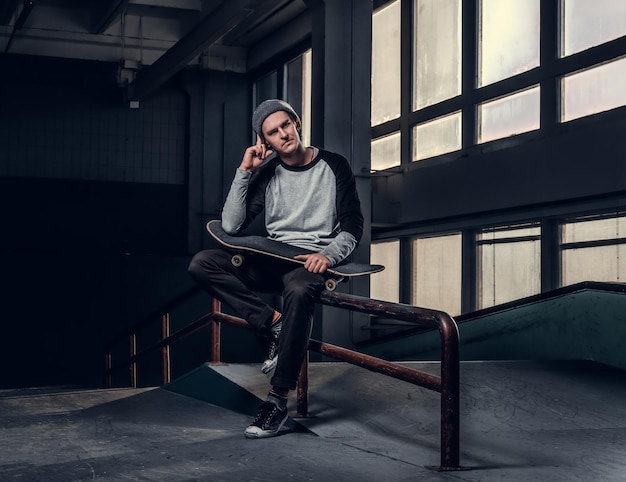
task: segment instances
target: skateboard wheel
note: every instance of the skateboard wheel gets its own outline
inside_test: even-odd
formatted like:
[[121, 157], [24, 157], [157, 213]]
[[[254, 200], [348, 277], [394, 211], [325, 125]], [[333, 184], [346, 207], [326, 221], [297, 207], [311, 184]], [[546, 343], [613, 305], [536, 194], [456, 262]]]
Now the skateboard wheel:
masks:
[[236, 254], [238, 255], [233, 255], [231, 259], [231, 263], [236, 267], [239, 267], [243, 265], [244, 261], [244, 259], [242, 255]]
[[325, 282], [325, 286], [326, 290], [330, 291], [334, 291], [336, 289], [337, 285], [337, 281], [333, 279], [327, 279]]

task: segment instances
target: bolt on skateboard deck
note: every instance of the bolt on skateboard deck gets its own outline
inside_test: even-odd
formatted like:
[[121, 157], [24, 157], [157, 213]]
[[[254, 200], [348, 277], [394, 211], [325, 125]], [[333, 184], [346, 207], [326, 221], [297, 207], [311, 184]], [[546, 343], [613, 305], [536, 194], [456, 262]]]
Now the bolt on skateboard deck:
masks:
[[[231, 259], [234, 266], [241, 266], [245, 261], [246, 254], [267, 256], [300, 265], [304, 265], [303, 261], [294, 259], [295, 256], [315, 253], [314, 252], [264, 237], [255, 235], [229, 235], [223, 229], [220, 220], [212, 220], [207, 223], [206, 228], [210, 235], [219, 243], [228, 249], [234, 252]], [[333, 291], [339, 282], [347, 278], [373, 274], [383, 270], [385, 266], [351, 262], [346, 262], [330, 268], [324, 274], [326, 278], [325, 287], [328, 291]]]

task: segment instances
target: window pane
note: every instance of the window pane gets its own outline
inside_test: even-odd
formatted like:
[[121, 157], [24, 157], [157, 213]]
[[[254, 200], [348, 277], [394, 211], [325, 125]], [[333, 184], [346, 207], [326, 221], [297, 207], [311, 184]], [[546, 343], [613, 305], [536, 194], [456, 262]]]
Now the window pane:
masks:
[[477, 235], [477, 241], [487, 243], [499, 240], [532, 236], [540, 236], [540, 228], [535, 226], [527, 227], [529, 225], [522, 225], [518, 226], [508, 226], [505, 228], [494, 228], [483, 231]]
[[412, 160], [416, 161], [461, 149], [461, 111], [450, 115], [419, 125], [413, 127], [413, 151]]
[[[618, 240], [626, 240], [626, 216], [620, 215], [616, 215], [609, 217], [585, 218], [564, 223], [561, 227], [561, 244], [584, 242], [588, 243], [596, 241], [604, 242], [605, 245], [572, 248], [563, 245], [561, 259], [561, 278], [563, 286], [585, 281], [596, 281], [623, 282], [626, 271], [626, 245], [619, 244]], [[607, 240], [616, 240], [614, 244], [606, 245]]]
[[254, 99], [254, 106], [258, 105], [265, 100], [277, 97], [278, 93], [278, 89], [277, 84], [278, 75], [276, 71], [274, 71], [269, 74], [259, 79], [255, 82]]
[[626, 104], [626, 90], [624, 86], [624, 79], [626, 75], [626, 57], [622, 59], [563, 77], [561, 84], [561, 121], [565, 122], [588, 115], [612, 109]]
[[413, 110], [418, 110], [422, 108], [456, 96], [461, 94], [461, 0], [414, 0], [414, 26], [413, 91]]
[[561, 0], [562, 23], [561, 56], [567, 56], [620, 37], [626, 35], [626, 2], [622, 0]]
[[626, 247], [623, 245], [617, 245], [591, 247], [575, 249], [567, 249], [562, 252], [562, 285], [564, 286], [586, 281], [623, 282], [626, 271]]
[[539, 65], [540, 53], [540, 0], [481, 0], [480, 5], [479, 60], [479, 86], [484, 86], [529, 70]]
[[372, 171], [382, 170], [400, 165], [401, 161], [400, 154], [401, 134], [399, 132], [380, 138], [376, 139], [371, 142], [371, 157]]
[[[539, 293], [541, 289], [540, 262], [540, 227], [534, 227], [527, 230], [510, 229], [485, 232], [479, 237], [478, 258], [479, 287], [477, 305], [481, 309]], [[537, 236], [529, 241], [526, 236]], [[493, 242], [487, 241], [491, 237]]]
[[561, 230], [561, 243], [569, 243], [616, 239], [622, 237], [626, 237], [626, 216], [613, 217], [601, 219], [586, 220], [563, 223]]
[[303, 91], [303, 99], [302, 108], [300, 113], [302, 121], [302, 138], [304, 145], [310, 145], [311, 133], [311, 120], [312, 84], [312, 50], [310, 49], [303, 54], [303, 83], [302, 87]]
[[302, 123], [302, 138], [304, 145], [309, 145], [310, 141], [310, 134], [311, 76], [311, 50], [309, 50], [285, 65], [285, 74], [284, 99], [292, 105], [300, 115]]
[[299, 113], [302, 103], [303, 87], [303, 56], [300, 55], [291, 61], [285, 64], [284, 90], [283, 99], [289, 102]]
[[539, 85], [531, 88], [478, 106], [479, 127], [478, 142], [482, 143], [538, 129], [540, 125], [540, 90]]
[[385, 266], [385, 270], [370, 276], [370, 295], [372, 299], [399, 303], [400, 255], [400, 244], [399, 240], [391, 240], [393, 241], [376, 242], [372, 243], [370, 259], [372, 264], [381, 264]]
[[423, 238], [416, 238], [411, 241], [412, 257], [412, 292], [411, 305], [444, 311], [453, 316], [460, 314], [461, 308], [462, 237], [459, 233], [451, 235]]
[[401, 57], [400, 28], [400, 1], [397, 0], [372, 14], [372, 87], [371, 102], [372, 106], [371, 125], [377, 125], [396, 118], [400, 117], [400, 61]]

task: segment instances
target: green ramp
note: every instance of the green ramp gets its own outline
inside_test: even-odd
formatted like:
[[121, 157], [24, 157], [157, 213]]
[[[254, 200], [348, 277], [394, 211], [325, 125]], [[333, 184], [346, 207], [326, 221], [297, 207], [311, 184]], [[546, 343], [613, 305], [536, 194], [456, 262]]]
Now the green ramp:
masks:
[[[260, 372], [257, 366], [238, 364], [231, 365], [225, 364], [212, 364], [206, 363], [193, 370], [162, 387], [166, 390], [196, 399], [252, 417], [256, 415], [258, 409], [263, 400], [258, 394], [269, 391], [269, 383], [265, 375]], [[296, 431], [309, 431], [290, 417], [283, 427]], [[252, 389], [255, 393], [248, 389]]]

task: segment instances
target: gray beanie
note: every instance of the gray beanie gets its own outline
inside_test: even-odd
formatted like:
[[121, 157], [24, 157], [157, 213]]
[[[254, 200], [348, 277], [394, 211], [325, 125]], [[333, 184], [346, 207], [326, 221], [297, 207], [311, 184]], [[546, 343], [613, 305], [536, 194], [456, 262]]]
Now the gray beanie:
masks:
[[285, 101], [277, 99], [270, 99], [262, 102], [255, 110], [252, 117], [252, 126], [255, 132], [264, 140], [261, 127], [266, 118], [273, 113], [280, 111], [285, 111], [291, 116], [299, 122], [300, 118], [293, 108]]

